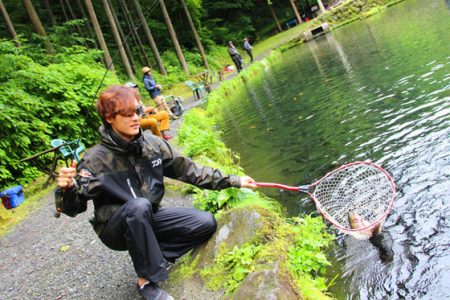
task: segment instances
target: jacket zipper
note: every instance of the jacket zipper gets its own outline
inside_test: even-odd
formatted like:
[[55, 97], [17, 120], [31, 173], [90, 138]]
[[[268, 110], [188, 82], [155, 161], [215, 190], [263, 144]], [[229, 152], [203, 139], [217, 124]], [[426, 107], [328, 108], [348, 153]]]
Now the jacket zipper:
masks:
[[127, 178], [127, 183], [132, 194], [135, 199], [137, 198], [137, 197], [132, 187], [131, 182], [129, 178]]

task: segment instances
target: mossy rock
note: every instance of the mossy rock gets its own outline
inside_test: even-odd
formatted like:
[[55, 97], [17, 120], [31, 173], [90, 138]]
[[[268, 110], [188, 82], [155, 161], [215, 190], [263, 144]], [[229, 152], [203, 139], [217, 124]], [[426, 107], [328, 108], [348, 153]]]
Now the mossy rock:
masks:
[[[301, 299], [298, 290], [285, 266], [287, 251], [272, 251], [264, 248], [273, 247], [270, 242], [275, 240], [276, 228], [280, 228], [281, 218], [275, 213], [256, 207], [246, 207], [233, 209], [217, 217], [218, 227], [216, 232], [205, 244], [198, 248], [191, 254], [175, 264], [170, 274], [169, 281], [163, 286], [176, 299], [248, 299]], [[254, 270], [246, 276], [235, 290], [230, 293], [226, 288], [226, 277], [217, 277], [211, 278], [201, 274], [201, 271], [217, 265], [217, 261], [220, 256], [234, 248], [249, 244], [262, 245], [261, 253], [271, 253], [270, 257], [259, 256], [254, 262]], [[211, 280], [215, 280], [215, 288], [211, 288]], [[278, 256], [274, 258], [273, 252]], [[223, 270], [224, 274], [229, 270]]]

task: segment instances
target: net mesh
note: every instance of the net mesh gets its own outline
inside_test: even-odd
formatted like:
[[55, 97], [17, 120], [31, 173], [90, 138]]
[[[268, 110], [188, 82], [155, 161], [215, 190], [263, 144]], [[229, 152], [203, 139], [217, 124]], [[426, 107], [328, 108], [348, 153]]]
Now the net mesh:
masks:
[[370, 224], [383, 221], [383, 217], [390, 207], [395, 191], [392, 181], [388, 175], [375, 166], [370, 164], [361, 163], [346, 166], [331, 173], [322, 180], [317, 186], [313, 194], [317, 202], [318, 207], [329, 221], [342, 229], [356, 229], [360, 227], [352, 228], [349, 219], [349, 214], [356, 213], [363, 220], [364, 224]]

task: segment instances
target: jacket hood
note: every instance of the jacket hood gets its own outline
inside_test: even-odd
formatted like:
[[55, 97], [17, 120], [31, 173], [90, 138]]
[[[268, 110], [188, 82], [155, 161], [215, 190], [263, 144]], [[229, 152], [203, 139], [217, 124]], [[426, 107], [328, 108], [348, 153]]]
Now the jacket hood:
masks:
[[106, 125], [99, 126], [99, 131], [101, 138], [101, 143], [105, 146], [117, 152], [126, 153], [141, 154], [144, 140], [141, 127], [139, 130], [139, 134], [131, 141], [127, 142], [121, 137], [116, 133], [110, 127]]

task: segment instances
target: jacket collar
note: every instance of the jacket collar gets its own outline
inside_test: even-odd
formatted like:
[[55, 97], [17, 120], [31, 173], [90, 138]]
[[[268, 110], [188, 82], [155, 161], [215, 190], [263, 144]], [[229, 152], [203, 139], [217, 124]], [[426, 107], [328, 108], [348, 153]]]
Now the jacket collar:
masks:
[[129, 142], [125, 141], [122, 137], [113, 131], [109, 125], [103, 125], [99, 127], [99, 131], [101, 138], [101, 143], [107, 147], [116, 151], [124, 153], [137, 154], [142, 154], [142, 146], [144, 141], [144, 137], [141, 127], [137, 136], [133, 140]]

